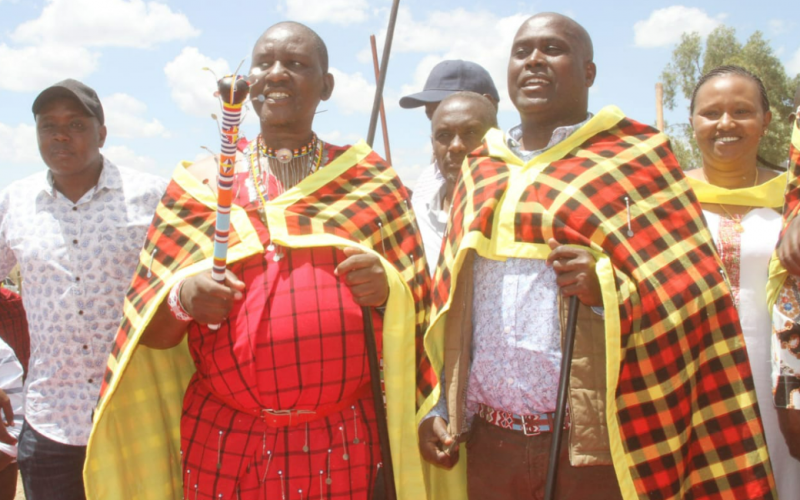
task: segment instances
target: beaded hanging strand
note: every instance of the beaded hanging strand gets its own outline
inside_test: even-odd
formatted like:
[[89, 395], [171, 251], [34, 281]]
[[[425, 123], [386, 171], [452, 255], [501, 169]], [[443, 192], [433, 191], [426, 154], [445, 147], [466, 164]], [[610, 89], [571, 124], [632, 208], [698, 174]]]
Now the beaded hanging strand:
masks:
[[263, 140], [260, 135], [258, 139], [259, 151], [259, 161], [262, 154], [267, 158], [269, 173], [275, 176], [283, 188], [280, 194], [296, 186], [306, 177], [317, 170], [321, 162], [322, 152], [321, 144], [316, 135], [313, 135], [311, 141], [301, 148], [290, 150], [286, 148], [275, 150], [263, 144]]
[[[296, 186], [306, 177], [320, 168], [323, 152], [322, 142], [314, 135], [311, 142], [302, 148], [292, 151], [286, 148], [280, 149], [276, 151], [263, 145], [262, 136], [258, 136], [256, 149], [250, 154], [250, 163], [252, 179], [263, 208], [266, 207], [267, 200], [270, 196], [269, 189], [269, 174], [273, 174], [280, 183], [282, 190], [278, 195]], [[261, 155], [268, 158], [268, 168], [265, 172], [261, 163]], [[305, 160], [303, 165], [300, 160]], [[309, 156], [313, 152], [313, 156]]]
[[[261, 202], [261, 207], [258, 211], [263, 223], [268, 226], [266, 215], [267, 200], [271, 199], [270, 190], [269, 176], [273, 175], [280, 191], [275, 196], [279, 196], [289, 189], [293, 188], [309, 175], [320, 169], [323, 153], [322, 143], [314, 133], [311, 140], [307, 145], [293, 151], [286, 148], [275, 150], [264, 145], [262, 135], [258, 136], [256, 144], [250, 155], [250, 169], [254, 188]], [[278, 262], [284, 256], [278, 249], [273, 257], [273, 261]], [[265, 172], [261, 162], [261, 155], [267, 156], [267, 171]], [[271, 252], [275, 250], [275, 245], [270, 241], [267, 250]]]

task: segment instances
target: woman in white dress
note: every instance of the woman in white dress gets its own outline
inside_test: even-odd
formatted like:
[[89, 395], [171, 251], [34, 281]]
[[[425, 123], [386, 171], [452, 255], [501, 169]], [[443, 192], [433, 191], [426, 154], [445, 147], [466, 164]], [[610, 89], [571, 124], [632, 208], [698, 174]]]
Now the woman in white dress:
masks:
[[690, 122], [703, 159], [703, 167], [686, 172], [691, 184], [701, 203], [706, 220], [724, 265], [740, 317], [779, 495], [784, 499], [796, 499], [800, 493], [800, 462], [791, 457], [779, 427], [772, 395], [771, 318], [766, 299], [766, 287], [770, 259], [777, 243], [782, 226], [781, 211], [787, 176], [758, 166], [758, 148], [772, 118], [765, 89], [760, 79], [742, 68], [734, 66], [721, 66], [703, 76], [694, 90], [690, 108]]

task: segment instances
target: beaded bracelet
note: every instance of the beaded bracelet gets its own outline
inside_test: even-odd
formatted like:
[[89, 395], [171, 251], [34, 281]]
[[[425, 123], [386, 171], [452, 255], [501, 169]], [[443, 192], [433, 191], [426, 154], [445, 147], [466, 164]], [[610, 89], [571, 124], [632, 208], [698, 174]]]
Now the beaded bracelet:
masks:
[[181, 280], [174, 286], [173, 286], [169, 293], [167, 301], [172, 315], [178, 320], [184, 322], [191, 322], [193, 319], [185, 309], [182, 304], [180, 298], [180, 292], [185, 280]]

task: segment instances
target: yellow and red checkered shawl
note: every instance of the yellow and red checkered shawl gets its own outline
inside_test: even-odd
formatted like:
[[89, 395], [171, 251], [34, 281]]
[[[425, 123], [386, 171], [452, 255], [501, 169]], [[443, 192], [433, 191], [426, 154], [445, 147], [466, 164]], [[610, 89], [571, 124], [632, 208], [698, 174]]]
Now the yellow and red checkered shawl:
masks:
[[[791, 288], [800, 286], [798, 277], [790, 277], [774, 253], [770, 263], [770, 275], [767, 287], [767, 300], [769, 309], [773, 315], [773, 334], [791, 329], [791, 324], [779, 324], [779, 321], [791, 323], [797, 316], [796, 310], [789, 310], [779, 311], [776, 307], [779, 297], [789, 298], [795, 295]], [[800, 125], [795, 121], [789, 152], [789, 164], [787, 172], [788, 177], [787, 181], [783, 216], [784, 222], [784, 230], [797, 216], [800, 211]]]
[[[797, 216], [800, 211], [800, 127], [795, 121], [789, 152], [789, 165], [787, 171], [787, 180], [783, 215], [784, 223], [784, 230]], [[781, 264], [775, 253], [770, 261], [770, 278], [767, 285], [767, 300], [770, 311], [772, 311], [788, 276], [788, 274]]]
[[787, 224], [795, 217], [800, 209], [800, 126], [796, 120], [793, 128], [793, 132], [790, 146], [788, 174], [789, 177], [786, 190], [784, 212], [784, 219]]
[[[211, 191], [186, 171], [187, 163], [178, 167], [157, 211], [140, 255], [140, 261], [124, 304], [124, 316], [108, 366], [88, 448], [84, 476], [89, 500], [181, 499], [180, 422], [183, 394], [195, 369], [185, 340], [177, 347], [161, 351], [137, 345], [142, 332], [173, 285], [182, 278], [210, 269], [212, 263], [216, 201]], [[389, 429], [399, 498], [416, 500], [426, 496], [421, 463], [416, 445], [415, 400], [421, 402], [428, 395], [424, 390], [417, 394], [418, 387], [431, 386], [435, 375], [423, 353], [422, 339], [427, 317], [428, 277], [416, 221], [406, 202], [407, 193], [393, 169], [363, 143], [358, 143], [287, 192], [267, 203], [267, 215], [272, 241], [286, 247], [357, 246], [380, 257], [388, 277], [390, 292], [383, 323], [384, 362], [383, 366]], [[229, 262], [234, 262], [264, 251], [244, 208], [232, 206]]]
[[[626, 118], [620, 110], [608, 106], [561, 143], [524, 163], [509, 150], [500, 131], [492, 130], [462, 168], [444, 248], [434, 279], [431, 322], [424, 344], [437, 372], [443, 365], [444, 328], [459, 271], [468, 250], [498, 261], [509, 257], [545, 259], [549, 255], [548, 238], [588, 249], [596, 257], [605, 310], [608, 391], [606, 406], [612, 456], [624, 499], [774, 498], [774, 482], [738, 318], [710, 234], [704, 224], [701, 209], [669, 147], [668, 139], [656, 130]], [[457, 469], [446, 483], [451, 498], [467, 498], [457, 485], [465, 472]], [[439, 397], [438, 385], [419, 412], [425, 414]]]

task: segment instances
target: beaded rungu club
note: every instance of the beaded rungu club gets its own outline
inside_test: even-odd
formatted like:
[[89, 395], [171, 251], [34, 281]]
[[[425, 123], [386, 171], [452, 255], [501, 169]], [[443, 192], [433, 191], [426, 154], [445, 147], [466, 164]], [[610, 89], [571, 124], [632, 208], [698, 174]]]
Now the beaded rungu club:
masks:
[[[219, 98], [222, 110], [222, 123], [218, 125], [220, 129], [221, 149], [217, 182], [217, 214], [215, 226], [215, 236], [212, 273], [212, 278], [219, 283], [224, 283], [230, 230], [230, 215], [232, 200], [232, 190], [234, 175], [239, 127], [243, 119], [241, 110], [250, 90], [250, 83], [242, 76], [237, 74], [241, 63], [233, 75], [225, 76], [217, 80], [218, 90], [216, 94]], [[210, 330], [217, 330], [220, 325], [208, 325]]]

